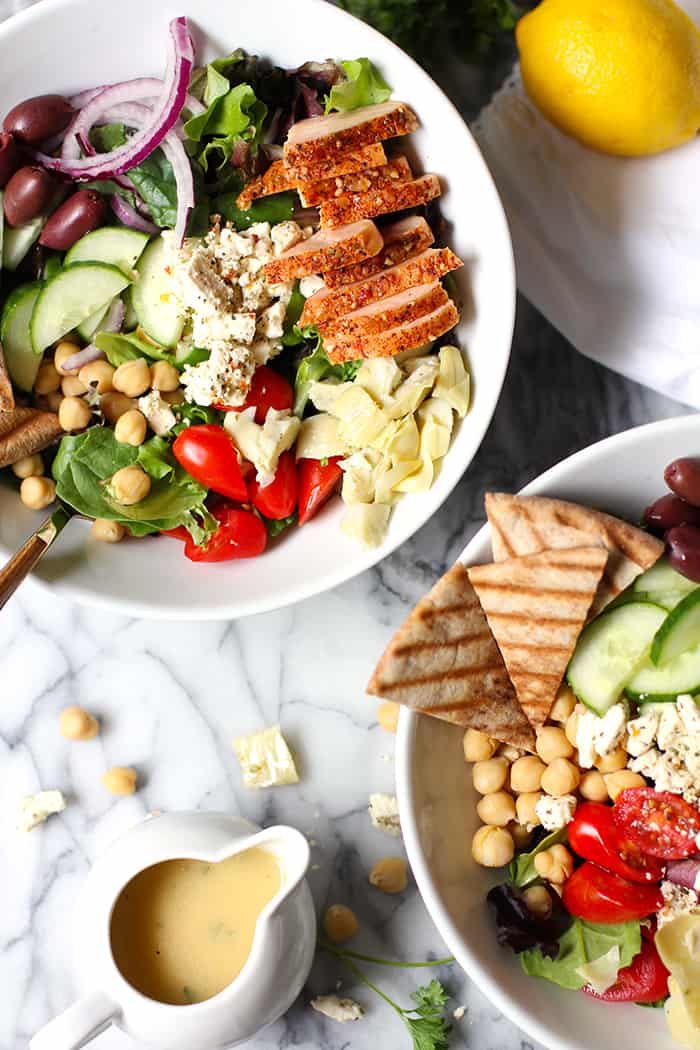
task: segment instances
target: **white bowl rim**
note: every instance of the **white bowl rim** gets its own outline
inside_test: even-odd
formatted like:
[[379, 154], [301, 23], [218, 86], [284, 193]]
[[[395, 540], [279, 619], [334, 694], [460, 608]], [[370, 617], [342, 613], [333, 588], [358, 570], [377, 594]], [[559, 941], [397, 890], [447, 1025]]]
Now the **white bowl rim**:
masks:
[[[496, 411], [511, 354], [516, 306], [515, 264], [508, 222], [497, 188], [482, 154], [465, 120], [452, 101], [421, 66], [394, 43], [367, 23], [324, 0], [304, 0], [325, 13], [330, 6], [341, 25], [345, 20], [361, 24], [369, 39], [374, 41], [379, 55], [383, 52], [399, 56], [411, 65], [416, 81], [416, 98], [420, 95], [421, 85], [429, 85], [437, 90], [444, 106], [460, 122], [473, 148], [474, 170], [479, 169], [483, 185], [489, 185], [494, 197], [495, 209], [494, 224], [501, 227], [503, 245], [502, 300], [499, 306], [505, 331], [508, 335], [508, 349], [496, 363], [491, 376], [495, 379], [489, 404], [483, 414], [482, 422], [473, 432], [473, 452], [460, 468], [456, 465], [454, 479], [438, 497], [430, 490], [421, 500], [421, 507], [379, 547], [367, 550], [347, 568], [340, 564], [336, 572], [329, 572], [320, 580], [300, 582], [281, 598], [252, 598], [244, 602], [217, 603], [191, 609], [186, 604], [160, 603], [156, 595], [148, 601], [105, 596], [81, 584], [61, 581], [49, 582], [36, 575], [29, 577], [34, 585], [47, 592], [87, 606], [134, 617], [172, 621], [203, 621], [232, 619], [277, 610], [332, 589], [370, 569], [391, 554], [425, 525], [448, 498], [475, 457]], [[71, 8], [76, 0], [44, 0], [15, 14], [0, 24], [0, 43], [18, 27], [38, 21], [51, 11]], [[13, 552], [0, 545], [0, 555], [10, 556]], [[467, 415], [465, 425], [472, 426]], [[192, 13], [196, 20], [196, 9]]]
[[[419, 715], [402, 706], [400, 713], [396, 746], [396, 787], [403, 837], [411, 868], [421, 896], [440, 935], [467, 975], [506, 1018], [519, 1027], [524, 1033], [552, 1050], [569, 1050], [568, 1044], [553, 1034], [549, 1028], [533, 1018], [525, 1007], [503, 992], [498, 982], [485, 972], [475, 951], [466, 944], [443, 904], [425, 861], [414, 819], [414, 791], [411, 765], [412, 755], [412, 741]], [[522, 494], [547, 495], [549, 488], [587, 459], [606, 452], [610, 446], [625, 447], [634, 444], [640, 434], [655, 433], [661, 437], [692, 421], [700, 425], [700, 416], [692, 413], [634, 427], [601, 440], [580, 450], [551, 467], [520, 490]], [[477, 561], [489, 552], [490, 526], [485, 522], [456, 560], [469, 564]]]

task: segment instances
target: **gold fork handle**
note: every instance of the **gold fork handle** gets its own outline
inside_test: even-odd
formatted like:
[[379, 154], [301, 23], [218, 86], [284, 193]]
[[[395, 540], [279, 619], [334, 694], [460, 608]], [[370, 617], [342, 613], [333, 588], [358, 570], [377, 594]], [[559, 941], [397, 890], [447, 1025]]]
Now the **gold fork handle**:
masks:
[[60, 506], [51, 516], [44, 521], [0, 571], [0, 608], [1, 610], [27, 576], [36, 566], [73, 515], [69, 509]]

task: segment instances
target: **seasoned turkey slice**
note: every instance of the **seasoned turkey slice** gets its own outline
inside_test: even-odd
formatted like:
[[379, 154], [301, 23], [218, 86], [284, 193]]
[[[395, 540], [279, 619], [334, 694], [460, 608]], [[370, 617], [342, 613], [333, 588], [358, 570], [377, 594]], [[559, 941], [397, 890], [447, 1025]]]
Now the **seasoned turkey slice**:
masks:
[[358, 335], [337, 339], [335, 337], [323, 340], [324, 349], [330, 361], [336, 363], [364, 358], [388, 357], [416, 348], [443, 335], [459, 322], [459, 313], [453, 301], [449, 300], [430, 313], [406, 324], [400, 325], [375, 335]]
[[371, 336], [408, 323], [422, 316], [429, 314], [447, 302], [448, 298], [446, 291], [438, 281], [433, 283], [417, 286], [376, 302], [332, 321], [325, 322], [319, 327], [324, 338], [344, 340], [363, 335]]
[[296, 188], [296, 180], [285, 164], [283, 160], [278, 160], [273, 162], [263, 175], [258, 176], [246, 185], [237, 198], [237, 204], [240, 209], [247, 210], [256, 199]]
[[377, 301], [418, 285], [433, 283], [448, 272], [458, 269], [464, 263], [448, 248], [429, 249], [415, 257], [404, 261], [364, 280], [336, 289], [323, 288], [306, 300], [300, 321], [301, 325], [316, 324], [335, 319]]
[[332, 230], [321, 230], [307, 239], [298, 243], [264, 266], [265, 277], [269, 283], [275, 284], [328, 270], [347, 260], [360, 261], [378, 253], [383, 245], [383, 238], [377, 226], [369, 220], [364, 220]]
[[306, 207], [314, 207], [325, 201], [342, 196], [347, 193], [362, 193], [394, 184], [411, 180], [413, 176], [408, 160], [403, 156], [397, 156], [379, 167], [369, 168], [343, 175], [337, 175], [312, 182], [299, 183], [298, 190], [302, 204]]
[[366, 192], [347, 193], [335, 199], [325, 201], [320, 206], [321, 226], [332, 228], [364, 218], [371, 218], [422, 205], [442, 194], [438, 176], [434, 174], [427, 174], [414, 180], [406, 182], [396, 182], [377, 188], [372, 188]]
[[347, 112], [309, 118], [298, 122], [291, 127], [284, 148], [285, 159], [291, 167], [334, 159], [342, 152], [357, 150], [377, 142], [412, 132], [419, 126], [414, 112], [403, 102], [388, 101]]
[[369, 277], [420, 253], [431, 246], [434, 241], [434, 235], [424, 217], [414, 215], [380, 227], [384, 242], [384, 247], [376, 256], [357, 264], [323, 274], [327, 286], [334, 289]]
[[310, 182], [360, 171], [367, 168], [377, 167], [388, 162], [382, 142], [377, 142], [347, 153], [342, 152], [331, 158], [315, 162], [291, 164], [285, 160], [288, 169], [298, 184], [304, 182]]

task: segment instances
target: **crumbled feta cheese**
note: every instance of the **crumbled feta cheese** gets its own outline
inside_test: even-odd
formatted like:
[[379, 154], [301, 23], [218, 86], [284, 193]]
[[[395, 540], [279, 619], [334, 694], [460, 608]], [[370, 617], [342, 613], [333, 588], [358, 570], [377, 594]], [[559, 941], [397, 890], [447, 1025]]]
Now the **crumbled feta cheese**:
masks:
[[51, 815], [62, 812], [66, 807], [66, 801], [62, 793], [58, 790], [45, 790], [26, 797], [20, 802], [20, 811], [18, 823], [18, 830], [28, 832], [42, 823]]
[[256, 364], [255, 359], [248, 347], [233, 344], [229, 347], [218, 347], [213, 350], [208, 360], [195, 366], [186, 366], [181, 377], [187, 400], [199, 405], [223, 404], [232, 407], [236, 407], [244, 403]]
[[[652, 747], [639, 755], [634, 754], [636, 748], [628, 746], [628, 751], [634, 756], [628, 764], [631, 769], [651, 780], [657, 790], [681, 794], [690, 804], [696, 804], [700, 798], [700, 713], [692, 697], [683, 693], [675, 703], [665, 703], [661, 712], [656, 733], [656, 748]], [[630, 742], [634, 739], [630, 733]]]
[[163, 436], [170, 431], [177, 421], [169, 403], [162, 399], [158, 390], [152, 390], [138, 400], [139, 409], [146, 419], [151, 428], [157, 436]]
[[267, 486], [274, 478], [280, 455], [294, 444], [301, 424], [299, 419], [287, 410], [268, 409], [267, 418], [262, 426], [254, 422], [255, 408], [249, 408], [240, 413], [228, 413], [224, 425], [243, 457], [255, 466], [259, 484], [263, 487]]
[[627, 720], [627, 713], [625, 707], [618, 703], [609, 708], [602, 718], [597, 719], [595, 731], [595, 749], [598, 755], [602, 757], [611, 753], [618, 747], [625, 735]]
[[321, 277], [316, 275], [310, 275], [300, 279], [299, 286], [300, 293], [305, 299], [309, 298], [324, 287], [325, 283]]
[[691, 694], [682, 694], [677, 697], [676, 706], [685, 730], [687, 734], [696, 734], [700, 737], [700, 708]]
[[659, 719], [656, 713], [652, 712], [628, 721], [627, 728], [628, 736], [626, 744], [626, 749], [629, 754], [636, 757], [641, 756], [653, 745], [656, 735]]
[[700, 912], [700, 899], [695, 891], [675, 884], [669, 881], [661, 881], [661, 892], [664, 899], [664, 905], [657, 913], [658, 929], [680, 915], [687, 914], [695, 914]]
[[372, 826], [394, 837], [402, 837], [397, 800], [394, 795], [383, 793], [374, 793], [369, 795], [369, 813]]
[[455, 1020], [461, 1020], [464, 1016], [466, 1012], [466, 1006], [460, 1005], [453, 1011], [452, 1015]]
[[304, 234], [301, 227], [295, 222], [290, 220], [281, 222], [275, 225], [271, 231], [271, 239], [275, 250], [275, 254], [278, 255], [294, 246], [304, 239]]
[[535, 811], [545, 829], [549, 831], [557, 830], [565, 826], [572, 821], [578, 800], [572, 795], [565, 795], [560, 797], [545, 796], [538, 801], [535, 807]]
[[578, 752], [578, 764], [583, 769], [589, 769], [595, 764], [596, 758], [595, 735], [599, 720], [593, 711], [584, 708], [579, 714], [576, 731], [576, 745]]
[[364, 1010], [361, 1005], [349, 998], [341, 998], [334, 994], [314, 998], [310, 1004], [313, 1009], [331, 1019], [343, 1023], [350, 1021], [355, 1021], [362, 1018], [364, 1014]]
[[685, 728], [679, 714], [677, 706], [672, 703], [665, 704], [660, 716], [659, 725], [657, 731], [657, 744], [660, 750], [664, 751], [672, 747], [677, 740], [684, 734]]
[[284, 303], [278, 301], [262, 311], [256, 325], [255, 331], [260, 335], [267, 339], [280, 339], [284, 331], [284, 321], [286, 314], [286, 307]]
[[278, 724], [247, 736], [234, 738], [233, 747], [241, 766], [244, 786], [248, 788], [261, 788], [299, 783], [299, 778], [292, 755]]

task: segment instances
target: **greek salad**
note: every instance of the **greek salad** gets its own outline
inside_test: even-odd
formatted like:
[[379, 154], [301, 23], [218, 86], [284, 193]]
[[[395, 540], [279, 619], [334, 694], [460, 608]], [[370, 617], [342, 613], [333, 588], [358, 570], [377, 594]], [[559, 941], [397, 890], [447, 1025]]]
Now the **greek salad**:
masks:
[[405, 494], [428, 491], [471, 397], [464, 355], [447, 337], [460, 319], [448, 278], [463, 262], [440, 240], [439, 177], [416, 174], [402, 149], [419, 122], [409, 105], [391, 99], [391, 89], [368, 58], [308, 63], [285, 70], [240, 49], [198, 68], [185, 17], [171, 21], [166, 73], [88, 89], [74, 96], [46, 95], [20, 102], [5, 116], [0, 143], [2, 310], [0, 327], [0, 467], [12, 468], [24, 505], [40, 511], [55, 501], [92, 520], [94, 537], [107, 542], [159, 533], [183, 541], [187, 559], [206, 562], [259, 555], [284, 529], [309, 522], [338, 490], [346, 506], [341, 529], [369, 546], [381, 542], [394, 504]]

